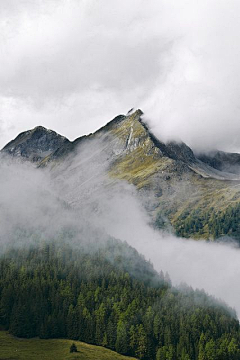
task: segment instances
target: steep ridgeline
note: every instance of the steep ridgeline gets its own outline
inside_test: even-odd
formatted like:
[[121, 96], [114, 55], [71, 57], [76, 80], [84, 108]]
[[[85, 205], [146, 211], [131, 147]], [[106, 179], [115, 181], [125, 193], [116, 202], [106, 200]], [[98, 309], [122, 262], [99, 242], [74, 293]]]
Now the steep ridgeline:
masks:
[[[212, 239], [227, 235], [240, 239], [240, 223], [239, 219], [240, 209], [240, 155], [221, 152], [214, 152], [207, 154], [196, 155], [186, 144], [174, 142], [163, 143], [153, 135], [142, 119], [142, 111], [138, 110], [127, 115], [120, 115], [93, 134], [81, 137], [72, 142], [62, 137], [59, 145], [51, 151], [49, 146], [45, 158], [42, 151], [37, 163], [39, 167], [46, 167], [52, 170], [54, 177], [58, 179], [61, 184], [60, 191], [69, 203], [77, 205], [83, 193], [92, 193], [98, 189], [100, 185], [106, 184], [103, 174], [108, 178], [107, 186], [117, 180], [124, 180], [135, 186], [141, 199], [157, 227], [174, 230], [178, 236]], [[2, 151], [23, 156], [27, 152], [29, 160], [36, 159], [35, 143], [29, 140], [27, 131], [23, 154], [19, 150], [19, 145], [17, 140], [22, 134], [6, 146]], [[76, 182], [76, 173], [79, 178]]]

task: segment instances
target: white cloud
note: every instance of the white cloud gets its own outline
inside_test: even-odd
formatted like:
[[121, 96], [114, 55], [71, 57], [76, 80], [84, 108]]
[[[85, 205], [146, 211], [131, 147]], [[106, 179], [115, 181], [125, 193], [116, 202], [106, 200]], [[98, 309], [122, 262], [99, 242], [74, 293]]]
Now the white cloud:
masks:
[[239, 71], [240, 55], [240, 27], [237, 15], [240, 9], [238, 0], [219, 1], [155, 0], [148, 1], [140, 0], [104, 0], [33, 1], [19, 0], [19, 2], [2, 0], [0, 4], [0, 41], [1, 49], [0, 72], [0, 114], [3, 122], [8, 124], [0, 138], [1, 146], [20, 131], [41, 124], [52, 128], [69, 137], [74, 138], [97, 128], [119, 113], [123, 113], [133, 106], [142, 108], [153, 130], [162, 138], [180, 137], [190, 145], [200, 148], [216, 147], [240, 151], [239, 134], [240, 128], [238, 99], [240, 94], [240, 75]]

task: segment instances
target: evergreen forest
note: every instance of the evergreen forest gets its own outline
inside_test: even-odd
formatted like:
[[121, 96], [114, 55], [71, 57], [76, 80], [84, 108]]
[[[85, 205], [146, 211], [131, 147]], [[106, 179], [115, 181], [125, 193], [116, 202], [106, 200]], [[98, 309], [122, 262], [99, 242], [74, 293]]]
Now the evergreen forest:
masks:
[[172, 287], [168, 274], [156, 273], [151, 264], [128, 245], [117, 240], [109, 239], [105, 244], [95, 250], [88, 250], [86, 246], [72, 246], [66, 243], [54, 242], [15, 248], [7, 251], [0, 257], [0, 326], [15, 336], [28, 338], [39, 337], [43, 339], [56, 338], [67, 338], [103, 346], [123, 354], [133, 356], [139, 359], [176, 360], [229, 360], [240, 359], [240, 334], [239, 323], [233, 310], [199, 290], [193, 291], [190, 287], [184, 286], [180, 289]]

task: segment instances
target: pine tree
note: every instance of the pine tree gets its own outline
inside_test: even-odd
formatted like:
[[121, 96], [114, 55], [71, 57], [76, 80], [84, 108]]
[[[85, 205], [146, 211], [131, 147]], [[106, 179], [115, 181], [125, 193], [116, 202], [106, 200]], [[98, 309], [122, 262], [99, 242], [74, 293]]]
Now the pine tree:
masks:
[[206, 339], [204, 333], [202, 333], [200, 337], [199, 344], [198, 360], [208, 360], [206, 354], [205, 349]]
[[216, 346], [214, 341], [212, 338], [210, 341], [206, 343], [205, 349], [206, 357], [209, 360], [217, 360], [216, 350]]
[[240, 350], [238, 348], [237, 343], [235, 338], [232, 338], [228, 346], [228, 350], [229, 358], [232, 360], [238, 360], [240, 357]]
[[147, 352], [147, 337], [146, 333], [142, 324], [141, 323], [138, 327], [137, 342], [136, 354], [139, 358], [140, 359], [144, 359], [145, 356]]
[[122, 354], [127, 354], [128, 349], [128, 345], [127, 332], [125, 323], [121, 320], [120, 319], [117, 325], [117, 336], [116, 343], [115, 348], [116, 346], [116, 351]]
[[74, 353], [77, 352], [77, 345], [76, 347], [75, 343], [72, 343], [71, 347], [70, 345], [70, 353]]

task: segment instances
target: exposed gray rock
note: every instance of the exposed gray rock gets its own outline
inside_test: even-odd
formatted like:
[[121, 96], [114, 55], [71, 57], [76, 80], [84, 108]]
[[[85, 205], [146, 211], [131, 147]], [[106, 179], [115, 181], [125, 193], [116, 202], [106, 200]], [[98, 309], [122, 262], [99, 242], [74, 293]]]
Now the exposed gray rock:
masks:
[[64, 145], [68, 145], [71, 144], [69, 140], [53, 131], [45, 128], [41, 126], [38, 126], [33, 129], [22, 133], [18, 135], [15, 139], [10, 142], [3, 148], [1, 152], [12, 156], [17, 157], [34, 162], [40, 162], [44, 158], [58, 149]]

